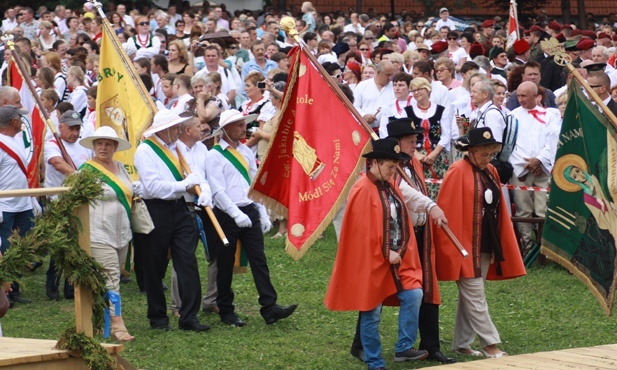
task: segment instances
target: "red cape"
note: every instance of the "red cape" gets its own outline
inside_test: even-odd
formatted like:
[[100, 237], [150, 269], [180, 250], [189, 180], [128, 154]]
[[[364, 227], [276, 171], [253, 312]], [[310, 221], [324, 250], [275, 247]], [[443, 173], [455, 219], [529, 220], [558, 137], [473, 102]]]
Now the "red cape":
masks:
[[[397, 291], [388, 259], [384, 257], [381, 248], [384, 235], [383, 221], [384, 213], [376, 185], [364, 173], [351, 190], [343, 219], [340, 241], [332, 274], [324, 302], [328, 309], [343, 311], [365, 311], [372, 310], [380, 304], [392, 306], [400, 305], [396, 295]], [[422, 288], [422, 271], [418, 255], [416, 241], [410, 219], [407, 217], [410, 236], [398, 272], [404, 290]], [[397, 194], [402, 198], [397, 186], [391, 181], [391, 185]]]
[[[440, 281], [452, 281], [461, 278], [470, 278], [477, 277], [474, 272], [479, 262], [479, 241], [474, 245], [473, 225], [474, 219], [474, 198], [475, 180], [472, 165], [463, 159], [456, 162], [450, 167], [444, 178], [439, 194], [437, 202], [444, 212], [448, 220], [448, 225], [470, 256], [464, 259], [453, 244], [441, 229], [435, 228], [435, 238], [437, 270], [437, 276]], [[502, 192], [500, 190], [499, 228], [504, 259], [501, 264], [503, 275], [497, 276], [495, 263], [491, 263], [488, 271], [487, 280], [497, 280], [513, 278], [525, 275], [526, 273], [511, 220], [507, 210], [507, 205]], [[489, 171], [499, 180], [498, 173], [493, 166], [489, 165]]]

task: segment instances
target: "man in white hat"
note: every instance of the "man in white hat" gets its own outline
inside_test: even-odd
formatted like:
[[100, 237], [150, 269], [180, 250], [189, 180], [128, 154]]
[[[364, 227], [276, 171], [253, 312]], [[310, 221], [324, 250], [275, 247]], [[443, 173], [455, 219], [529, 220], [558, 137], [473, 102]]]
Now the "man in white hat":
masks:
[[[91, 158], [92, 152], [78, 143], [80, 136], [83, 123], [80, 114], [73, 110], [68, 110], [59, 117], [58, 135], [67, 153], [75, 167], [63, 158], [59, 143], [53, 138], [47, 141], [44, 145], [44, 155], [46, 166], [45, 187], [57, 187], [61, 186], [65, 178], [76, 171], [84, 162]], [[58, 291], [60, 276], [57, 276], [54, 260], [50, 258], [50, 262], [46, 278], [46, 294], [51, 299], [58, 299], [59, 295]], [[74, 296], [74, 289], [65, 278], [64, 287], [64, 297], [71, 300]]]
[[238, 239], [247, 255], [253, 277], [259, 295], [260, 313], [268, 325], [292, 315], [298, 305], [284, 307], [277, 305], [277, 294], [271, 282], [264, 250], [263, 234], [272, 227], [265, 207], [252, 201], [248, 196], [250, 184], [257, 171], [255, 156], [250, 148], [240, 142], [246, 137], [247, 123], [255, 120], [256, 115], [243, 116], [239, 111], [229, 110], [222, 113], [220, 119], [220, 127], [215, 133], [222, 133], [220, 141], [208, 153], [206, 160], [206, 174], [212, 190], [215, 207], [214, 211], [229, 242], [230, 247], [225, 247], [220, 240], [216, 240], [218, 273], [217, 278], [218, 295], [216, 300], [222, 323], [239, 327], [246, 325], [234, 311], [234, 293], [231, 287], [235, 257], [235, 248]]
[[[199, 118], [192, 112], [187, 111], [180, 114], [180, 117], [189, 119], [180, 124], [181, 133], [177, 142], [177, 146], [193, 173], [199, 174], [200, 178], [205, 179], [205, 159], [207, 155], [208, 149], [202, 141], [209, 132], [207, 124], [201, 122]], [[207, 291], [202, 301], [204, 311], [209, 312], [218, 312], [216, 305], [216, 277], [217, 273], [215, 252], [213, 248], [209, 248]], [[181, 305], [176, 271], [172, 269], [172, 283], [171, 287], [172, 305], [172, 311], [176, 312]], [[199, 218], [205, 230], [211, 223], [203, 207], [195, 207], [195, 214]], [[212, 207], [210, 187], [204, 182], [201, 187], [203, 203], [206, 206]], [[194, 196], [188, 193], [184, 196], [189, 205], [194, 202]]]
[[135, 155], [135, 166], [138, 171], [141, 185], [135, 186], [147, 206], [155, 227], [153, 231], [136, 239], [136, 250], [140, 250], [145, 290], [147, 295], [148, 317], [152, 329], [163, 330], [170, 330], [165, 297], [163, 290], [162, 283], [168, 263], [167, 254], [171, 250], [173, 265], [177, 275], [180, 288], [181, 305], [180, 310], [179, 329], [201, 332], [211, 329], [208, 325], [202, 325], [196, 316], [199, 311], [201, 288], [197, 260], [195, 255], [198, 237], [195, 221], [185, 199], [186, 192], [194, 194], [194, 188], [197, 184], [204, 190], [197, 204], [205, 205], [210, 202], [206, 180], [196, 172], [185, 176], [176, 147], [180, 131], [180, 124], [191, 118], [183, 118], [164, 108], [156, 113], [152, 126], [143, 133], [147, 138], [137, 149]]

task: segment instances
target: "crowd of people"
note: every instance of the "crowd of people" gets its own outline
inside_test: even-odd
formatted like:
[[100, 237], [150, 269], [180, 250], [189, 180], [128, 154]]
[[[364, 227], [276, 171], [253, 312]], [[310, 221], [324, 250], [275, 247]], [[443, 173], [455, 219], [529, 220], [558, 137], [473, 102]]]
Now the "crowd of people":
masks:
[[[396, 348], [397, 362], [427, 358], [447, 364], [455, 360], [440, 352], [436, 280], [456, 280], [460, 289], [453, 351], [474, 356], [498, 357], [506, 354], [495, 346], [501, 342], [488, 313], [483, 288], [484, 279], [515, 277], [525, 273], [512, 250], [517, 243], [499, 183], [547, 188], [554, 160], [571, 74], [542, 42], [552, 39], [613, 113], [617, 113], [616, 25], [609, 17], [585, 30], [553, 20], [520, 25], [520, 39], [508, 45], [505, 24], [498, 17], [465, 24], [453, 21], [447, 8], [440, 9], [437, 17], [415, 18], [408, 14], [321, 13], [308, 1], [291, 11], [304, 47], [312, 53], [366, 121], [382, 139], [374, 143], [365, 174], [352, 191], [342, 224], [340, 249], [326, 303], [330, 308], [360, 310], [357, 332], [350, 352], [373, 368], [383, 367], [377, 330], [381, 305], [401, 301], [401, 327]], [[285, 237], [285, 221], [248, 197], [248, 191], [275, 127], [289, 73], [288, 53], [296, 42], [280, 29], [280, 15], [269, 10], [229, 12], [224, 5], [194, 7], [171, 4], [166, 10], [128, 11], [125, 5], [108, 3], [105, 21], [88, 1], [82, 9], [14, 7], [6, 10], [0, 31], [14, 36], [15, 51], [5, 48], [0, 91], [0, 165], [2, 189], [27, 187], [25, 175], [20, 169], [24, 149], [19, 147], [21, 105], [19, 91], [7, 85], [7, 66], [12, 57], [20, 57], [30, 69], [33, 82], [70, 158], [63, 158], [58, 141], [48, 133], [44, 148], [44, 186], [59, 186], [64, 178], [84, 166], [98, 172], [104, 185], [104, 200], [91, 206], [93, 256], [109, 271], [108, 289], [118, 294], [129, 243], [133, 239], [136, 280], [148, 299], [148, 318], [152, 329], [170, 330], [164, 280], [170, 255], [173, 264], [172, 309], [182, 330], [207, 331], [197, 318], [198, 309], [219, 314], [223, 324], [245, 326], [234, 310], [232, 280], [236, 249], [224, 248], [203, 208], [211, 206], [232, 246], [240, 241], [250, 263], [264, 319], [269, 325], [292, 314], [297, 305], [278, 306], [264, 251], [264, 236], [275, 219], [280, 227], [273, 238]], [[100, 45], [107, 20], [159, 109], [134, 158], [140, 181], [132, 181], [121, 163], [113, 161], [113, 154], [131, 145], [107, 127], [97, 128], [96, 116]], [[40, 207], [34, 198], [0, 198], [2, 253], [9, 248], [8, 237], [14, 228], [26, 233]], [[351, 258], [374, 257], [380, 248], [383, 261], [373, 261], [376, 271], [389, 288], [379, 287], [357, 299], [342, 291]], [[367, 243], [367, 256], [349, 256], [346, 251], [369, 226], [356, 223], [353, 213], [371, 214], [374, 210], [361, 209], [372, 199], [385, 199], [384, 209], [373, 215], [379, 225], [384, 217], [392, 220]], [[546, 193], [516, 190], [512, 193], [517, 217], [545, 217]], [[150, 234], [132, 234], [129, 221], [133, 196], [142, 197], [156, 226]], [[474, 258], [464, 263], [452, 256], [437, 224], [462, 221], [455, 231]], [[207, 292], [203, 298], [195, 253], [199, 234], [197, 223], [202, 223], [208, 246]], [[52, 299], [58, 299], [60, 281], [52, 259], [47, 274], [46, 293]], [[123, 342], [133, 340], [120, 315], [112, 317], [112, 335]], [[536, 239], [529, 223], [517, 225], [523, 251]], [[7, 288], [11, 304], [29, 303], [16, 283]], [[408, 186], [392, 173], [400, 161], [413, 183]], [[484, 347], [479, 352], [469, 347], [477, 333]], [[71, 282], [64, 280], [64, 297], [72, 297]], [[418, 329], [422, 339], [419, 350], [412, 349]], [[486, 208], [480, 218], [466, 212]], [[480, 198], [473, 192], [474, 184], [484, 190]], [[410, 273], [398, 276], [393, 265]]]

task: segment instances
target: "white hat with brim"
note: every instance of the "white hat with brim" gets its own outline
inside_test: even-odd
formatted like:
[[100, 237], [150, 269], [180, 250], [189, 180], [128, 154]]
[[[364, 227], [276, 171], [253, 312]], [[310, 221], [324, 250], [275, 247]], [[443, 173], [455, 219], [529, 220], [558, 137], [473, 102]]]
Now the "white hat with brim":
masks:
[[131, 148], [131, 144], [127, 141], [119, 138], [116, 132], [112, 127], [108, 126], [102, 126], [95, 131], [93, 135], [80, 140], [80, 144], [84, 147], [89, 149], [94, 150], [94, 141], [101, 139], [106, 139], [114, 141], [118, 143], [117, 151], [123, 151]]
[[145, 131], [143, 135], [147, 137], [176, 125], [184, 122], [193, 118], [194, 117], [181, 117], [168, 109], [161, 109], [155, 114], [153, 122], [151, 126]]
[[236, 122], [243, 121], [248, 124], [249, 123], [255, 121], [258, 116], [257, 114], [252, 114], [245, 116], [240, 112], [236, 110], [228, 110], [221, 113], [219, 124], [219, 128], [212, 134], [217, 135], [222, 133], [224, 127], [228, 125]]

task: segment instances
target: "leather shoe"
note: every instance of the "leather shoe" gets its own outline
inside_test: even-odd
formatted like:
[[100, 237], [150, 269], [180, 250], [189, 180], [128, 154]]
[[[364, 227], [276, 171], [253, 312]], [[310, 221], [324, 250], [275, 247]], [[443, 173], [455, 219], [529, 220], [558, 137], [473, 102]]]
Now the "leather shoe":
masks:
[[204, 313], [213, 313], [217, 314], [219, 313], [219, 309], [216, 305], [212, 305], [210, 306], [205, 306], [202, 308]]
[[12, 301], [15, 303], [28, 304], [32, 302], [30, 299], [28, 299], [24, 298], [19, 295], [17, 296], [12, 298]]
[[58, 290], [50, 287], [46, 287], [46, 294], [49, 299], [54, 300], [58, 300], [60, 299]]
[[200, 332], [204, 332], [210, 330], [210, 326], [206, 324], [202, 324], [198, 322], [193, 322], [195, 323], [183, 324], [179, 324], [179, 329], [189, 331]]
[[362, 362], [364, 362], [364, 352], [363, 348], [359, 348], [352, 346], [350, 350], [350, 354]]
[[229, 325], [235, 327], [242, 327], [246, 325], [246, 323], [241, 319], [233, 312], [221, 316], [221, 320], [224, 324]]
[[151, 324], [151, 329], [155, 330], [166, 331], [170, 331], [173, 329], [168, 325], [170, 324]]
[[283, 307], [279, 305], [276, 305], [270, 309], [267, 313], [262, 315], [267, 325], [273, 324], [278, 321], [285, 318], [289, 317], [296, 309], [298, 305], [294, 304], [286, 307]]
[[429, 355], [426, 359], [426, 360], [435, 361], [439, 362], [443, 364], [450, 364], [458, 362], [454, 358], [448, 357], [441, 352], [440, 351], [436, 351], [436, 352], [429, 354]]

